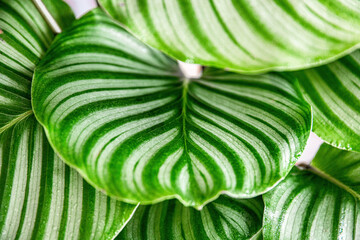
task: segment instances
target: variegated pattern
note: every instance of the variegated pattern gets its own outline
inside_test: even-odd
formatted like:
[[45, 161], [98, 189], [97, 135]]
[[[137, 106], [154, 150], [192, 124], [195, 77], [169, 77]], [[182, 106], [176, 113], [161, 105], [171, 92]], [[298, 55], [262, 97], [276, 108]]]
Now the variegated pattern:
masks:
[[[30, 95], [30, 88], [33, 71], [36, 63], [45, 52], [53, 38], [53, 34], [42, 17], [33, 4], [29, 1], [6, 1], [2, 0], [0, 3], [0, 77], [0, 129], [5, 129], [7, 124], [11, 125], [15, 123], [15, 118], [25, 117], [21, 115], [31, 110]], [[17, 8], [21, 11], [16, 11]]]
[[110, 198], [96, 190], [83, 180], [81, 176], [74, 170], [69, 168], [54, 152], [48, 142], [41, 126], [36, 121], [34, 116], [30, 116], [3, 132], [0, 136], [0, 164], [1, 168], [0, 177], [0, 239], [72, 239], [113, 239], [121, 230], [131, 216], [136, 206], [123, 203]]
[[[0, 132], [27, 116], [31, 113], [30, 92], [30, 86], [34, 68], [47, 49], [54, 38], [54, 34], [31, 1], [13, 0], [1, 0], [0, 3]], [[45, 3], [60, 25], [65, 28], [74, 18], [70, 9], [65, 3], [59, 0], [52, 1], [46, 0]]]
[[170, 239], [199, 240], [250, 239], [254, 240], [261, 239], [261, 233], [263, 209], [263, 203], [261, 198], [257, 198], [245, 200], [238, 200], [225, 197], [220, 198], [204, 207], [201, 212], [189, 207], [185, 207], [176, 200], [165, 201], [154, 205], [146, 206], [139, 206], [133, 217], [115, 240], [166, 240]]
[[350, 152], [342, 150], [323, 144], [308, 170], [304, 171], [295, 170], [282, 182], [273, 190], [264, 195], [265, 208], [263, 232], [265, 240], [269, 239], [297, 239], [301, 240], [306, 239], [328, 240], [337, 239], [351, 240], [360, 238], [360, 158], [360, 153]]
[[[0, 137], [0, 239], [8, 240], [15, 239], [112, 239], [118, 234], [132, 214], [136, 206], [122, 203], [108, 197], [85, 182], [75, 170], [69, 168], [54, 152], [50, 146], [43, 130], [32, 113], [30, 99], [30, 87], [34, 69], [53, 40], [54, 35], [31, 1], [15, 0], [0, 0]], [[61, 27], [65, 28], [74, 18], [70, 9], [62, 0], [45, 0], [44, 2], [56, 19]]]
[[344, 149], [356, 151], [360, 152], [360, 50], [355, 52], [339, 60], [324, 66], [288, 74], [293, 78], [298, 78], [305, 98], [312, 106], [314, 118], [313, 131], [325, 141], [334, 146]]
[[65, 161], [76, 168], [94, 186], [121, 200], [133, 203], [152, 203], [176, 197], [186, 205], [200, 208], [223, 192], [238, 197], [249, 197], [258, 195], [270, 189], [287, 174], [303, 150], [311, 128], [311, 116], [309, 106], [301, 97], [293, 81], [289, 81], [276, 74], [253, 76], [240, 75], [211, 69], [200, 79], [182, 79], [176, 63], [159, 52], [144, 45], [99, 11], [95, 10], [86, 15], [70, 29], [59, 36], [36, 71], [32, 89], [33, 107], [37, 118], [45, 128], [51, 143]]
[[360, 5], [358, 0], [268, 0], [264, 1], [260, 0], [157, 0], [98, 0], [103, 8], [112, 16], [127, 26], [137, 37], [150, 45], [159, 49], [179, 60], [193, 63], [230, 69], [241, 72], [262, 72], [272, 70], [291, 70], [305, 68], [322, 64], [329, 62], [340, 56], [344, 56], [360, 46]]

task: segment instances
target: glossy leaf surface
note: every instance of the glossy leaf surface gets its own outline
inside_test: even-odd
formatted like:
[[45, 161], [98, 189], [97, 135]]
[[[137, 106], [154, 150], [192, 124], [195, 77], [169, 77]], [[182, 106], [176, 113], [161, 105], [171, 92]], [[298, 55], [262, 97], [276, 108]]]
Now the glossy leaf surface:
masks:
[[360, 233], [360, 157], [359, 153], [345, 151], [323, 144], [311, 165], [309, 171], [294, 170], [288, 177], [275, 188], [264, 196], [265, 207], [264, 220], [264, 239], [317, 239], [321, 240], [340, 239], [360, 239]]
[[78, 21], [75, 26], [59, 36], [35, 73], [32, 94], [35, 114], [45, 129], [52, 145], [65, 161], [76, 168], [94, 186], [121, 200], [133, 203], [140, 202], [148, 204], [175, 197], [186, 205], [200, 208], [223, 192], [238, 197], [256, 196], [266, 191], [286, 175], [304, 148], [311, 126], [310, 107], [301, 97], [294, 83], [274, 74], [254, 76], [246, 76], [209, 69], [201, 79], [188, 80], [181, 77], [176, 62], [166, 57], [162, 53], [148, 47], [133, 37], [100, 11], [94, 10]]
[[42, 127], [37, 122], [34, 116], [30, 116], [3, 132], [0, 136], [0, 163], [1, 169], [0, 182], [1, 186], [0, 191], [0, 239], [7, 239], [113, 239], [120, 231], [132, 214], [136, 206], [120, 202], [110, 198], [96, 190], [83, 180], [81, 176], [74, 170], [65, 165], [57, 156], [49, 145]]
[[313, 131], [326, 142], [339, 148], [356, 151], [360, 152], [360, 51], [357, 51], [339, 60], [324, 66], [288, 74], [293, 78], [297, 78], [301, 86], [305, 99], [312, 105], [314, 120], [313, 127]]
[[154, 205], [146, 206], [139, 206], [133, 217], [116, 239], [119, 240], [140, 240], [144, 239], [153, 240], [182, 239], [186, 240], [193, 239], [203, 240], [242, 239], [261, 239], [261, 233], [263, 209], [263, 201], [259, 198], [244, 200], [237, 200], [222, 196], [215, 201], [210, 203], [200, 211], [194, 209], [189, 207], [185, 207], [179, 202], [175, 200], [166, 201]]
[[155, 0], [151, 1], [141, 0], [98, 0], [104, 9], [112, 16], [121, 22], [140, 39], [149, 44], [182, 61], [230, 69], [241, 72], [262, 72], [272, 70], [292, 70], [310, 67], [332, 61], [339, 56], [343, 56], [359, 47], [360, 39], [360, 5], [358, 0], [339, 0], [335, 1], [321, 0], [300, 0], [296, 1], [284, 0], [225, 0], [221, 1], [209, 0]]

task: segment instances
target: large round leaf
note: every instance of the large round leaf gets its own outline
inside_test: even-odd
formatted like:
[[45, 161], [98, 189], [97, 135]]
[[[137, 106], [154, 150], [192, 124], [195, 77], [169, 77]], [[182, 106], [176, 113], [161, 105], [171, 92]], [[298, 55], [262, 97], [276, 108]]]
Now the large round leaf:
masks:
[[154, 203], [168, 198], [179, 198], [184, 204], [198, 207], [215, 198], [222, 192], [239, 197], [251, 197], [265, 192], [285, 176], [301, 153], [308, 137], [311, 125], [311, 116], [309, 106], [300, 96], [293, 83], [273, 74], [257, 76], [247, 76], [213, 70], [209, 70], [203, 78], [191, 80], [181, 78], [176, 63], [138, 41], [100, 11], [95, 10], [82, 18], [70, 29], [59, 36], [37, 69], [34, 77], [32, 93], [35, 114], [45, 128], [50, 141], [56, 150], [66, 162], [78, 169], [89, 182], [111, 195], [128, 202]]
[[110, 198], [87, 184], [75, 170], [71, 169], [60, 160], [51, 148], [42, 128], [32, 115], [3, 132], [0, 136], [0, 164], [1, 168], [0, 179], [0, 239], [109, 239], [113, 239], [120, 231], [131, 216], [136, 206], [123, 203]]
[[360, 51], [357, 51], [337, 61], [324, 66], [303, 71], [295, 72], [289, 74], [291, 78], [298, 78], [305, 98], [312, 106], [314, 117], [313, 131], [325, 141], [339, 148], [350, 150], [360, 151]]
[[315, 239], [319, 240], [342, 239], [360, 239], [360, 154], [337, 149], [325, 144], [323, 144], [308, 170], [311, 171], [294, 171], [272, 191], [264, 195], [265, 206], [263, 234], [265, 239]]
[[151, 0], [98, 0], [107, 12], [127, 26], [138, 38], [180, 60], [187, 62], [232, 69], [241, 72], [258, 72], [272, 70], [293, 70], [322, 64], [333, 60], [338, 57], [346, 54], [360, 46], [360, 5], [358, 0], [340, 0], [336, 1], [312, 0], [299, 0], [295, 1], [285, 0], [224, 0], [220, 1], [212, 0]]
[[225, 197], [220, 198], [206, 206], [200, 211], [184, 206], [176, 200], [166, 201], [154, 205], [146, 206], [139, 206], [136, 212], [124, 229], [116, 239], [119, 240], [144, 240], [142, 239], [155, 240], [182, 239], [187, 240], [193, 239], [202, 240], [246, 239], [260, 239], [261, 235], [263, 208], [263, 201], [259, 198], [244, 200], [238, 200]]
[[[34, 68], [47, 49], [54, 38], [54, 34], [41, 15], [31, 1], [13, 0], [0, 0], [0, 132], [27, 116], [31, 113], [30, 92], [30, 86]], [[64, 28], [71, 23], [74, 18], [70, 9], [62, 0], [47, 0], [45, 3], [60, 25]]]

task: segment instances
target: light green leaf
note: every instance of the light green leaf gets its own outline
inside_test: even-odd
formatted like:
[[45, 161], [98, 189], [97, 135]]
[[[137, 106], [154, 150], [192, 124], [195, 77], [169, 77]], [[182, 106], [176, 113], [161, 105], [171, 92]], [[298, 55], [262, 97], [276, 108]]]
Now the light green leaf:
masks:
[[[31, 113], [30, 90], [31, 80], [36, 64], [44, 54], [55, 36], [52, 31], [36, 8], [30, 0], [0, 0], [0, 132], [11, 126]], [[59, 24], [64, 27], [73, 21], [74, 17], [69, 7], [61, 0], [47, 0], [45, 2], [55, 16]]]
[[66, 162], [77, 169], [92, 185], [121, 200], [132, 203], [140, 202], [148, 204], [175, 197], [188, 206], [201, 207], [222, 193], [238, 197], [249, 197], [258, 195], [270, 189], [287, 174], [303, 150], [311, 128], [311, 116], [309, 106], [301, 97], [294, 83], [274, 74], [251, 76], [240, 75], [211, 69], [200, 79], [183, 79], [175, 62], [138, 41], [100, 11], [95, 10], [83, 17], [70, 29], [59, 36], [36, 71], [32, 88], [33, 106], [36, 116], [45, 129], [52, 145]]
[[146, 206], [139, 206], [136, 212], [124, 229], [116, 239], [119, 240], [140, 240], [144, 239], [153, 240], [183, 239], [186, 240], [195, 239], [199, 240], [204, 239], [208, 240], [241, 239], [260, 239], [261, 235], [263, 208], [263, 203], [261, 198], [250, 199], [246, 200], [238, 200], [225, 197], [221, 197], [206, 206], [200, 211], [184, 206], [176, 200], [165, 201], [154, 205]]
[[360, 151], [360, 51], [356, 51], [350, 55], [330, 64], [316, 68], [289, 74], [291, 78], [298, 78], [305, 98], [312, 105], [314, 120], [313, 131], [325, 141], [336, 147], [349, 150]]
[[0, 239], [105, 239], [113, 239], [120, 231], [132, 214], [136, 206], [123, 203], [110, 198], [96, 190], [84, 181], [76, 171], [68, 167], [59, 159], [50, 146], [43, 130], [34, 117], [30, 116], [8, 129], [0, 135], [0, 164], [1, 168], [0, 183]]
[[[7, 1], [0, 0], [0, 28], [2, 33], [0, 43], [0, 210], [0, 239], [105, 239], [113, 239], [120, 231], [132, 214], [136, 206], [122, 203], [108, 197], [87, 184], [76, 171], [72, 170], [59, 159], [50, 146], [41, 125], [37, 123], [32, 113], [30, 99], [30, 86], [34, 68], [51, 43], [54, 36], [31, 1]], [[73, 19], [65, 5], [58, 10], [57, 19], [63, 18], [65, 22], [69, 22]], [[59, 7], [66, 3], [59, 0], [46, 3]]]
[[275, 188], [264, 196], [265, 207], [263, 232], [264, 234], [264, 239], [314, 239], [318, 240], [343, 239], [360, 239], [360, 154], [358, 153], [345, 151], [323, 144], [312, 163], [307, 171], [294, 170], [288, 177]]
[[220, 1], [210, 0], [174, 0], [170, 1], [158, 0], [99, 0], [100, 4], [110, 15], [119, 20], [138, 38], [152, 46], [161, 50], [177, 59], [187, 62], [230, 69], [241, 72], [262, 72], [272, 70], [292, 70], [310, 67], [330, 62], [339, 57], [347, 54], [360, 46], [360, 5], [358, 0], [340, 0], [336, 1], [320, 0], [299, 0], [295, 1], [285, 0], [269, 0], [265, 1], [257, 0], [224, 0]]

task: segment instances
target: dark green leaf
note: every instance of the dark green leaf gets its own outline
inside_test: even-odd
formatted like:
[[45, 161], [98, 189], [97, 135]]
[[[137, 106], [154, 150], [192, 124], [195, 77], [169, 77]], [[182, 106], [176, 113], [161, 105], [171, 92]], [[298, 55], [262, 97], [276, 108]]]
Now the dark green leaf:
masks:
[[75, 19], [74, 14], [69, 6], [69, 5], [66, 4], [64, 0], [42, 0], [42, 1], [55, 20], [62, 30], [63, 30], [72, 25], [72, 24]]

